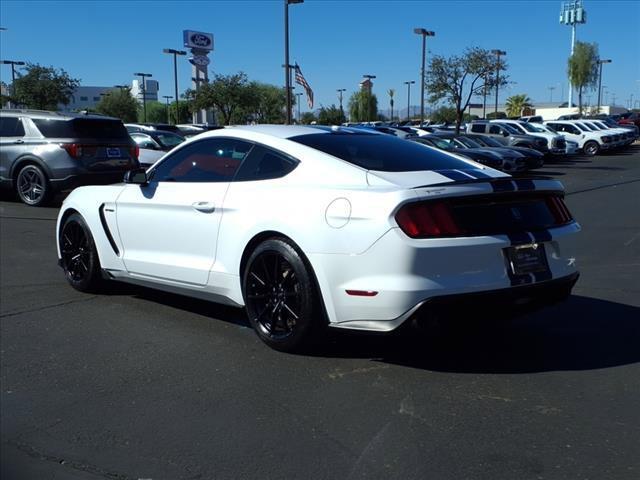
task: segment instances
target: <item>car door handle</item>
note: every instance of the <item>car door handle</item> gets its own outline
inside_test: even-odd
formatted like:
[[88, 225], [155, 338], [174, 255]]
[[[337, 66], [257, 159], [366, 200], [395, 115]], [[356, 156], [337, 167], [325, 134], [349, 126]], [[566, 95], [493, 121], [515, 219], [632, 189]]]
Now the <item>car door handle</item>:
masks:
[[20, 139], [16, 140], [12, 143], [17, 144], [24, 144], [24, 140]]
[[208, 202], [203, 201], [199, 202], [193, 202], [192, 207], [196, 210], [205, 213], [211, 213], [215, 211], [215, 204], [211, 202]]

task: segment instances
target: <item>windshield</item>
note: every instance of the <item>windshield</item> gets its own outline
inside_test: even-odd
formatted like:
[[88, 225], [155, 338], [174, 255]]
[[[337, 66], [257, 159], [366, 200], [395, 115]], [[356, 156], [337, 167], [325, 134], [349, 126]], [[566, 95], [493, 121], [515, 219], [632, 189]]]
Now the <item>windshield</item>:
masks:
[[588, 122], [587, 125], [595, 129], [596, 130], [602, 130], [602, 127], [597, 124], [598, 123], [592, 122]]
[[518, 123], [517, 126], [520, 127], [529, 132], [539, 132], [542, 131], [536, 128], [532, 125], [528, 123]]
[[461, 143], [465, 146], [469, 148], [481, 148], [482, 146], [477, 142], [467, 137], [457, 137], [457, 141]]
[[451, 169], [472, 170], [478, 168], [474, 165], [441, 151], [426, 148], [414, 142], [391, 136], [356, 133], [317, 133], [292, 137], [288, 139], [323, 152], [365, 169], [390, 172], [401, 172]]
[[573, 124], [578, 127], [581, 130], [587, 132], [591, 130], [585, 126], [581, 123], [577, 123], [577, 122]]
[[491, 137], [487, 136], [474, 136], [473, 139], [478, 142], [486, 146], [495, 147], [502, 147], [503, 145], [499, 142]]
[[156, 132], [155, 136], [158, 142], [159, 141], [163, 146], [168, 147], [172, 147], [176, 146], [185, 141], [185, 138], [179, 135], [169, 132]]
[[500, 126], [506, 130], [508, 132], [512, 134], [520, 135], [524, 133], [520, 130], [516, 128], [515, 129], [512, 125], [506, 124], [502, 124], [501, 122]]
[[583, 122], [579, 124], [582, 125], [586, 130], [587, 131], [595, 131], [596, 129], [585, 122]]

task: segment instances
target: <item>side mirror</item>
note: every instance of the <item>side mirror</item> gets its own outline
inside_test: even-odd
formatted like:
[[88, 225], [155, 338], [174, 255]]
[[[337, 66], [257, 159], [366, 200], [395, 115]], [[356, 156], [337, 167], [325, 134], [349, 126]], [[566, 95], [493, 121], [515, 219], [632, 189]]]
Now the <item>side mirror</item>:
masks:
[[127, 171], [124, 176], [124, 182], [128, 184], [136, 184], [144, 186], [148, 184], [148, 180], [145, 168], [137, 168], [132, 170]]

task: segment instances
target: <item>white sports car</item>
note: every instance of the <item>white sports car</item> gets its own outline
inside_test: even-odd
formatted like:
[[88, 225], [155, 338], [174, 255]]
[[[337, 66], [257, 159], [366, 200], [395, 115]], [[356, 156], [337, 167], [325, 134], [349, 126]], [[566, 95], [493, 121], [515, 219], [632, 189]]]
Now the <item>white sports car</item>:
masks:
[[384, 332], [394, 330], [412, 316], [438, 314], [463, 306], [490, 305], [491, 310], [529, 302], [545, 304], [566, 298], [578, 277], [572, 250], [579, 227], [563, 202], [563, 185], [551, 179], [516, 179], [453, 154], [390, 136], [342, 127], [270, 126], [231, 127], [198, 135], [179, 146], [148, 170], [128, 171], [123, 184], [80, 187], [65, 199], [57, 221], [58, 257], [69, 283], [79, 291], [97, 290], [104, 279], [118, 280], [245, 307], [250, 321], [260, 338], [275, 349], [293, 350], [301, 347], [323, 326]]

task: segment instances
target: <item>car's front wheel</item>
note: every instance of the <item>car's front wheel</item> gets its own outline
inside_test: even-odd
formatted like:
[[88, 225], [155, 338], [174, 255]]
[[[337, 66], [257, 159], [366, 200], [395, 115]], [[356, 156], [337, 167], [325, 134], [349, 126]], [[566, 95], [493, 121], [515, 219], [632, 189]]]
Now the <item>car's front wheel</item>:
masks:
[[75, 212], [65, 220], [60, 230], [59, 242], [61, 254], [61, 264], [68, 282], [73, 288], [83, 292], [90, 292], [97, 291], [102, 285], [101, 269], [99, 259], [92, 235], [82, 216]]
[[29, 164], [20, 169], [16, 181], [16, 189], [19, 199], [24, 203], [31, 206], [43, 206], [48, 202], [51, 192], [51, 187], [47, 177], [43, 170], [38, 166], [33, 164]]
[[593, 141], [587, 141], [583, 148], [585, 154], [591, 156], [592, 156], [596, 155], [599, 151], [599, 146], [597, 142]]
[[298, 351], [308, 345], [312, 335], [319, 325], [319, 316], [322, 306], [316, 291], [315, 283], [311, 272], [303, 257], [291, 243], [283, 239], [273, 238], [260, 243], [250, 256], [243, 274], [243, 292], [247, 314], [251, 324], [260, 338], [272, 348], [283, 351]]

